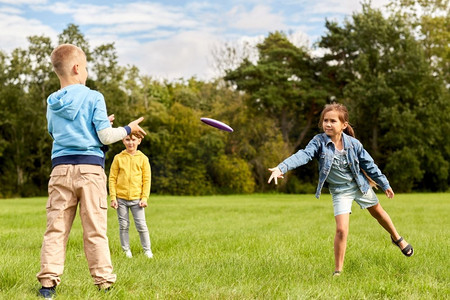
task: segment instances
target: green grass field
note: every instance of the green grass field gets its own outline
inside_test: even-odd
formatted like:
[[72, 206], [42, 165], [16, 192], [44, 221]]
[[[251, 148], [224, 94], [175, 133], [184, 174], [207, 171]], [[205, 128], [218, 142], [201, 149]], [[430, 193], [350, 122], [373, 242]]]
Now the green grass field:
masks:
[[[82, 246], [82, 229], [77, 215], [69, 240], [65, 271], [55, 299], [450, 299], [450, 251], [450, 194], [442, 194], [400, 194], [391, 200], [380, 194], [381, 203], [390, 215], [399, 232], [415, 247], [415, 255], [410, 258], [404, 257], [398, 248], [392, 245], [388, 235], [368, 213], [354, 204], [351, 218], [349, 238], [343, 276], [331, 277], [334, 267], [333, 254], [334, 220], [330, 195], [323, 195], [319, 201], [311, 195], [264, 195], [187, 197], [153, 196], [146, 214], [155, 257], [151, 261], [143, 255], [134, 225], [129, 231], [134, 256], [131, 260], [125, 257], [120, 247], [116, 212], [109, 208], [108, 233], [114, 269], [118, 279], [114, 289], [105, 295], [97, 291], [90, 277]], [[39, 269], [40, 249], [46, 221], [45, 212], [46, 198], [0, 200], [0, 299], [37, 299], [38, 283], [35, 276]]]

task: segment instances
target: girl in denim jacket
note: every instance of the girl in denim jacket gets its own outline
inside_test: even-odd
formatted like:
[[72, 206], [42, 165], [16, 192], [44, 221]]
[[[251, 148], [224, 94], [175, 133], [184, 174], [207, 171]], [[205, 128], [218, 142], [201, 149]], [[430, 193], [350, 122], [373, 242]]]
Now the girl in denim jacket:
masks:
[[414, 252], [413, 248], [398, 234], [390, 217], [382, 207], [372, 187], [379, 185], [383, 190], [388, 198], [394, 198], [394, 193], [385, 175], [383, 175], [369, 154], [354, 136], [354, 132], [349, 123], [349, 118], [347, 108], [340, 104], [330, 104], [325, 106], [320, 117], [319, 127], [323, 129], [324, 133], [316, 135], [305, 148], [292, 155], [274, 168], [268, 168], [272, 172], [268, 182], [269, 184], [273, 178], [276, 185], [278, 178], [283, 178], [284, 173], [307, 163], [314, 158], [319, 159], [319, 181], [316, 192], [316, 197], [319, 198], [323, 186], [327, 185], [332, 196], [336, 226], [336, 232], [334, 242], [335, 267], [334, 276], [338, 276], [342, 273], [346, 247], [352, 202], [356, 201], [362, 209], [367, 208], [370, 213], [390, 235], [393, 243], [399, 247], [405, 256], [412, 256]]

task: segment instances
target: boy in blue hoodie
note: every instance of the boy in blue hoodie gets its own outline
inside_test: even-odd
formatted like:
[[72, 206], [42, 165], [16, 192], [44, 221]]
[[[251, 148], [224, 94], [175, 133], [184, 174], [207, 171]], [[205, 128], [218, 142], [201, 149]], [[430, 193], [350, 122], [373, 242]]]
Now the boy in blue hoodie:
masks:
[[79, 204], [81, 221], [83, 228], [84, 251], [94, 283], [100, 290], [109, 289], [116, 279], [116, 275], [112, 273], [112, 266], [107, 236], [107, 201], [106, 178], [104, 167], [105, 156], [102, 147], [120, 140], [133, 132], [141, 137], [147, 133], [138, 125], [144, 119], [141, 117], [124, 127], [112, 128], [113, 114], [108, 118], [105, 102], [102, 94], [85, 86], [87, 75], [87, 63], [86, 56], [82, 49], [70, 44], [62, 44], [53, 50], [51, 57], [53, 68], [60, 81], [61, 89], [50, 95], [47, 100], [47, 112], [48, 130], [53, 140], [52, 155], [52, 170], [48, 186], [49, 196], [46, 207], [47, 213], [47, 226], [41, 250], [41, 267], [37, 277], [42, 286], [39, 292], [42, 297], [50, 300], [55, 293], [55, 288], [60, 282], [64, 267], [66, 247], [70, 230]]

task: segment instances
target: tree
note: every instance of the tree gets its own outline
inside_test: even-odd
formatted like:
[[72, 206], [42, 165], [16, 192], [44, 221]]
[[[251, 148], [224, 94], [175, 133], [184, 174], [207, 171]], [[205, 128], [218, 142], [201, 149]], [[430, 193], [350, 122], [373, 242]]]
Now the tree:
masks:
[[31, 138], [27, 147], [30, 151], [27, 158], [33, 161], [33, 167], [27, 171], [34, 186], [39, 187], [46, 186], [51, 168], [51, 163], [48, 156], [51, 151], [51, 139], [47, 131], [46, 114], [47, 103], [46, 102], [48, 95], [59, 88], [59, 82], [53, 72], [50, 57], [53, 47], [49, 38], [42, 36], [33, 36], [28, 39], [30, 44], [28, 48], [29, 70], [29, 79], [26, 96], [27, 105], [34, 111], [29, 113], [33, 116], [34, 125], [27, 129], [27, 134]]
[[[350, 109], [351, 120], [359, 137], [380, 166], [385, 170], [397, 191], [409, 191], [423, 181], [425, 174], [433, 174], [441, 184], [425, 187], [434, 190], [443, 188], [443, 183], [447, 182], [449, 166], [446, 160], [448, 153], [436, 151], [436, 145], [447, 143], [442, 124], [448, 123], [448, 102], [442, 96], [443, 87], [442, 82], [434, 77], [421, 44], [415, 38], [403, 19], [395, 15], [385, 18], [379, 10], [373, 9], [365, 3], [362, 13], [357, 13], [341, 27], [333, 22], [327, 22], [328, 33], [321, 39], [319, 45], [329, 51], [323, 58], [330, 66], [329, 70], [340, 89], [339, 101], [344, 102]], [[437, 170], [431, 168], [432, 162], [439, 162], [441, 167]]]
[[211, 52], [213, 59], [211, 63], [213, 68], [216, 72], [218, 78], [222, 78], [224, 76], [229, 72], [237, 68], [241, 65], [244, 60], [253, 61], [257, 60], [258, 56], [258, 49], [254, 46], [262, 41], [259, 38], [255, 41], [248, 40], [244, 41], [232, 42], [228, 42], [218, 45], [213, 48]]
[[396, 15], [402, 18], [415, 33], [424, 49], [424, 51], [429, 63], [435, 72], [444, 80], [447, 85], [450, 84], [450, 20], [449, 16], [450, 10], [450, 2], [447, 0], [394, 0], [390, 6]]
[[[257, 137], [262, 137], [261, 133], [271, 127], [278, 129], [281, 134], [283, 144], [274, 148], [272, 143], [264, 144], [279, 155], [278, 159], [264, 162], [264, 167], [259, 163], [255, 164], [258, 168], [258, 185], [262, 186], [263, 180], [267, 175], [267, 167], [271, 166], [282, 158], [294, 152], [306, 144], [307, 138], [318, 132], [315, 125], [318, 121], [318, 116], [324, 104], [328, 102], [329, 88], [327, 78], [323, 77], [320, 67], [320, 62], [313, 59], [305, 48], [294, 46], [282, 32], [269, 33], [263, 42], [257, 45], [258, 53], [258, 59], [255, 64], [246, 59], [234, 70], [229, 70], [224, 79], [231, 83], [239, 91], [246, 93], [246, 104], [250, 118], [258, 119], [258, 126], [254, 121], [252, 127], [263, 131], [255, 133], [253, 129], [253, 134], [246, 137], [252, 140]], [[260, 122], [264, 118], [268, 120]], [[272, 141], [276, 144], [276, 138]], [[274, 133], [271, 137], [276, 137]]]
[[327, 98], [326, 90], [321, 86], [314, 60], [310, 57], [306, 50], [295, 46], [280, 32], [270, 33], [262, 43], [258, 44], [259, 59], [255, 65], [247, 59], [236, 69], [228, 72], [224, 79], [236, 85], [237, 89], [249, 94], [247, 105], [255, 112], [275, 120], [282, 133], [286, 149], [291, 152], [298, 148], [313, 125], [321, 109], [326, 102]]
[[[0, 104], [3, 109], [6, 105], [5, 97], [7, 99], [6, 92], [6, 88], [8, 79], [7, 74], [7, 67], [8, 59], [6, 54], [0, 51]], [[4, 130], [7, 130], [7, 121], [9, 117], [9, 113], [5, 108], [0, 111], [0, 161], [1, 161], [8, 142], [5, 138], [5, 134]], [[1, 197], [1, 192], [0, 195]]]
[[[30, 195], [39, 194], [39, 187], [46, 184], [51, 165], [47, 156], [51, 146], [50, 139], [47, 133], [45, 120], [46, 108], [46, 94], [52, 83], [49, 77], [51, 66], [49, 62], [49, 55], [51, 51], [50, 40], [44, 37], [33, 36], [29, 38], [30, 45], [28, 50], [15, 49], [12, 54], [7, 65], [8, 79], [4, 81], [1, 96], [3, 107], [7, 116], [2, 126], [2, 137], [5, 142], [5, 154], [2, 158], [5, 178], [8, 182], [2, 192], [7, 195], [17, 193], [23, 195]], [[34, 122], [33, 126], [28, 126], [30, 119]]]
[[198, 146], [203, 136], [196, 112], [178, 103], [175, 103], [160, 120], [159, 126], [148, 137], [151, 145], [150, 159], [152, 166], [152, 174], [154, 174], [154, 179], [152, 185], [155, 191], [162, 194], [174, 194], [195, 195], [210, 194], [214, 192], [202, 155], [198, 148]]

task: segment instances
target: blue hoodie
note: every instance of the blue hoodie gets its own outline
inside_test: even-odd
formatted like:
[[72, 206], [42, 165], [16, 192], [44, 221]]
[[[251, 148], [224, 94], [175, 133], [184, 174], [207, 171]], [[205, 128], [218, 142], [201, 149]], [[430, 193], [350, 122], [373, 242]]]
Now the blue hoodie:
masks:
[[52, 155], [51, 155], [53, 167], [60, 164], [91, 164], [104, 166], [104, 153], [101, 149], [102, 145], [97, 135], [98, 131], [111, 127], [107, 114], [106, 106], [103, 95], [96, 91], [91, 90], [86, 86], [79, 84], [75, 84], [66, 87], [50, 95], [47, 100], [47, 113], [48, 129], [49, 133], [53, 139]]

